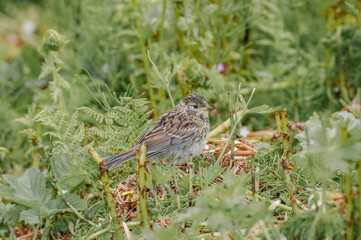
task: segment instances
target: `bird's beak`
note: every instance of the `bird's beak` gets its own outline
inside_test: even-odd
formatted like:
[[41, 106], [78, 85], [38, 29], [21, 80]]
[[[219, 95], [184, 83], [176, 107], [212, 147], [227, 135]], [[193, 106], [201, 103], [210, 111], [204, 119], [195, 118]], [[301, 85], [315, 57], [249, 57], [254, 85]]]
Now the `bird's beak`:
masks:
[[207, 104], [206, 106], [201, 109], [201, 110], [206, 111], [213, 109], [211, 106]]

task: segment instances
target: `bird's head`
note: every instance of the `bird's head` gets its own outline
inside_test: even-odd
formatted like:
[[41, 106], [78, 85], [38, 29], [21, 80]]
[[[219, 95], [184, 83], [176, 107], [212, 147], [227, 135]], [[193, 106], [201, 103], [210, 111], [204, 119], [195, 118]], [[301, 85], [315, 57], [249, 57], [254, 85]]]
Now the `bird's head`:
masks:
[[205, 98], [202, 96], [198, 94], [191, 94], [181, 100], [178, 106], [182, 108], [182, 109], [190, 114], [195, 114], [201, 117], [208, 117], [208, 111], [212, 109], [213, 109], [207, 102]]

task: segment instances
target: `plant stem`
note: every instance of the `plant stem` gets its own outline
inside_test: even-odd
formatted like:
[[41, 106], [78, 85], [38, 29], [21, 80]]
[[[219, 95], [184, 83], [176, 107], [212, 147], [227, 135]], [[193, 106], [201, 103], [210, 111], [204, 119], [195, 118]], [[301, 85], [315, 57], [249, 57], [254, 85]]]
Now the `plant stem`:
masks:
[[[232, 130], [235, 120], [235, 115], [233, 110], [233, 106], [232, 93], [230, 88], [228, 93], [229, 97], [229, 104], [230, 122], [230, 126]], [[231, 155], [229, 167], [230, 169], [232, 168], [232, 164], [234, 159], [234, 148], [235, 136], [233, 133], [231, 136], [232, 143], [231, 144]]]
[[134, 64], [135, 66], [133, 57], [129, 56], [131, 57], [128, 57], [128, 60], [131, 71], [129, 75], [129, 80], [131, 84], [133, 92], [134, 90], [137, 95], [138, 93], [138, 89], [136, 85], [136, 82], [134, 74], [135, 69]]
[[80, 219], [87, 223], [88, 223], [93, 226], [96, 226], [96, 224], [92, 222], [88, 219], [86, 218], [72, 206], [68, 200], [67, 200], [63, 190], [61, 188], [55, 179], [53, 182], [56, 188], [62, 197], [65, 203], [78, 217]]
[[107, 228], [101, 230], [87, 237], [87, 240], [90, 240], [95, 239], [99, 236], [105, 233], [111, 229], [111, 227], [107, 227]]
[[175, 67], [172, 72], [165, 73], [163, 70], [162, 74], [152, 60], [150, 56], [150, 52], [148, 50], [147, 52], [149, 61], [150, 61], [153, 67], [153, 69], [157, 75], [164, 84], [165, 85], [173, 107], [175, 106], [170, 90], [170, 81], [174, 75], [175, 75], [178, 70], [179, 66]]
[[290, 141], [289, 136], [290, 131], [288, 127], [288, 118], [286, 109], [285, 109], [281, 111], [281, 113], [275, 113], [277, 131], [280, 136], [282, 144], [281, 149], [283, 153], [283, 154], [286, 158], [287, 162], [290, 163], [291, 146], [292, 146]]
[[193, 34], [196, 21], [197, 22], [200, 10], [200, 6], [201, 2], [200, 0], [197, 0], [196, 4], [196, 8], [194, 14], [194, 18], [191, 27], [189, 35], [189, 40], [190, 44], [188, 44], [188, 53], [189, 57], [191, 57], [193, 56], [192, 52], [193, 40], [194, 34]]
[[[346, 226], [346, 239], [349, 240], [353, 240], [354, 238], [354, 209], [355, 211], [354, 198], [352, 188], [352, 166], [353, 166], [348, 160], [349, 166], [349, 171], [344, 173], [344, 186], [343, 190], [345, 198], [345, 204]], [[341, 132], [342, 142], [343, 144], [347, 141], [348, 137], [348, 132], [346, 128], [342, 128], [342, 134]]]
[[33, 240], [36, 240], [37, 238], [39, 225], [38, 223], [37, 225], [33, 226], [33, 231], [34, 233]]
[[163, 0], [163, 5], [161, 18], [160, 27], [160, 35], [159, 39], [160, 43], [160, 71], [163, 71], [164, 69], [164, 29], [165, 13], [167, 4], [167, 0]]
[[[274, 202], [273, 200], [266, 198], [258, 194], [253, 195], [259, 199], [259, 200], [263, 200], [268, 203], [273, 204]], [[293, 208], [283, 204], [278, 204], [277, 207], [284, 210], [291, 212], [292, 212]], [[254, 194], [251, 191], [247, 190], [246, 193], [250, 196]]]
[[[241, 110], [243, 111], [239, 112], [240, 114], [236, 121], [231, 130], [230, 135], [227, 140], [217, 160], [217, 162], [219, 162], [220, 163], [223, 156], [231, 139], [232, 139], [232, 135], [234, 134], [236, 127], [240, 121], [248, 111], [246, 110]], [[228, 118], [227, 122], [229, 120]], [[219, 127], [218, 125], [217, 129]], [[237, 115], [238, 117], [238, 112]]]
[[125, 231], [125, 233], [127, 237], [128, 240], [132, 240], [131, 234], [127, 225], [126, 222], [123, 222], [123, 227]]
[[203, 189], [203, 168], [201, 164], [199, 162], [198, 168], [198, 172], [197, 176], [199, 176], [199, 183], [200, 189]]
[[[110, 230], [111, 230], [111, 227], [107, 227], [107, 228], [101, 230], [87, 237], [86, 239], [89, 240], [95, 239], [97, 237], [105, 233]], [[132, 221], [134, 222], [129, 222], [125, 224], [129, 227], [130, 226], [138, 226], [142, 223], [138, 221]], [[80, 239], [85, 239], [85, 237], [84, 237]]]
[[121, 227], [118, 225], [117, 220], [116, 208], [115, 205], [109, 185], [108, 175], [107, 175], [105, 162], [104, 162], [103, 158], [99, 156], [97, 152], [90, 146], [88, 146], [87, 151], [98, 164], [99, 166], [101, 177], [100, 175], [101, 179], [100, 180], [103, 186], [103, 190], [106, 196], [107, 203], [110, 210], [111, 225], [113, 230], [115, 231], [115, 238], [117, 239], [122, 237], [123, 235], [120, 230]]
[[13, 227], [10, 227], [10, 235], [9, 233], [10, 237], [10, 240], [16, 240], [17, 239], [15, 235], [15, 226], [11, 226]]
[[[358, 195], [358, 208], [360, 213], [361, 211], [361, 162], [359, 161], [357, 165], [358, 181], [358, 191], [356, 192], [360, 193]], [[361, 233], [361, 213], [359, 214], [358, 225], [358, 232]]]
[[[37, 147], [39, 144], [39, 140], [37, 139], [41, 139], [42, 133], [42, 124], [38, 121], [36, 122], [35, 123], [35, 134], [33, 135], [32, 142], [33, 146]], [[40, 164], [40, 155], [39, 151], [36, 151], [33, 155], [32, 167], [37, 168], [39, 168]], [[41, 112], [41, 107], [37, 106], [35, 109], [36, 113], [37, 114]]]
[[150, 100], [153, 108], [154, 118], [158, 118], [158, 115], [156, 102], [154, 97], [154, 93], [151, 82], [150, 69], [149, 64], [147, 58], [146, 50], [144, 40], [142, 34], [142, 32], [139, 18], [140, 12], [137, 5], [136, 0], [132, 0], [133, 5], [135, 13], [136, 13], [136, 25], [138, 33], [138, 37], [140, 42], [143, 59], [144, 67], [146, 75], [149, 94]]
[[148, 208], [146, 200], [146, 190], [147, 192], [146, 183], [146, 168], [145, 170], [146, 156], [147, 148], [145, 144], [143, 143], [140, 147], [139, 151], [137, 151], [136, 157], [138, 165], [137, 164], [138, 170], [138, 185], [139, 203], [143, 224], [146, 229], [150, 229], [149, 217], [148, 212]]
[[130, 226], [138, 226], [142, 223], [139, 221], [133, 221], [131, 222], [127, 222], [127, 226], [129, 227]]
[[192, 205], [193, 197], [193, 160], [192, 162], [193, 157], [191, 154], [189, 157], [189, 165], [188, 163], [189, 169], [189, 207], [193, 206]]
[[177, 38], [178, 39], [177, 44], [174, 44], [174, 45], [179, 47], [179, 49], [176, 48], [176, 49], [172, 51], [176, 51], [179, 50], [179, 52], [183, 52], [185, 51], [185, 47], [184, 40], [185, 39], [184, 35], [180, 30], [178, 27], [179, 18], [182, 16], [181, 13], [181, 12], [183, 5], [183, 1], [175, 1], [175, 5], [177, 5], [173, 8], [175, 9], [175, 14], [174, 29], [176, 30]]
[[159, 201], [157, 191], [156, 181], [155, 178], [156, 180], [155, 169], [155, 165], [153, 164], [151, 164], [150, 169], [149, 167], [150, 172], [149, 176], [151, 177], [151, 182], [152, 182], [151, 186], [151, 190], [153, 193], [155, 201], [156, 207], [159, 211]]
[[252, 157], [251, 162], [251, 176], [252, 192], [253, 196], [254, 196], [256, 191], [255, 182], [256, 182], [255, 179], [255, 159], [256, 158]]
[[346, 198], [346, 204], [345, 208], [346, 212], [346, 239], [349, 240], [353, 240], [354, 238], [354, 220], [353, 222], [354, 214], [354, 200], [352, 190], [352, 177], [351, 172], [344, 176], [344, 191]]
[[[211, 131], [209, 136], [210, 138], [214, 138], [225, 131], [230, 128], [231, 124], [230, 119], [229, 117], [228, 119], [219, 125]], [[234, 114], [236, 119], [241, 115], [243, 111], [240, 111], [236, 113], [238, 114]]]
[[222, 11], [222, 1], [219, 5], [218, 11], [217, 12], [218, 14], [217, 19], [218, 17], [217, 22], [218, 24], [216, 28], [217, 29], [216, 52], [216, 56], [214, 62], [217, 64], [221, 63], [220, 62], [221, 56], [220, 58], [221, 53], [222, 37], [223, 37], [224, 19]]
[[[160, 62], [160, 69], [163, 73], [164, 69], [164, 27], [165, 15], [167, 4], [167, 0], [163, 0], [163, 6], [162, 11], [161, 20], [159, 28], [160, 28], [159, 39], [160, 48], [159, 52]], [[164, 100], [165, 100], [165, 93], [164, 89], [160, 88], [159, 87], [158, 92], [160, 97]]]
[[[222, 151], [219, 156], [217, 160], [217, 161], [220, 165], [221, 161], [221, 160], [234, 133], [237, 126], [244, 116], [246, 114], [249, 112], [248, 107], [249, 104], [254, 94], [255, 90], [255, 87], [253, 90], [247, 102], [246, 103], [240, 92], [241, 92], [241, 84], [239, 84], [238, 91], [237, 93], [242, 105], [242, 111], [241, 111], [239, 116], [235, 122], [230, 133], [230, 135], [227, 140], [225, 144], [225, 147], [223, 147]], [[238, 112], [237, 115], [238, 117]], [[237, 99], [238, 101], [238, 98]]]
[[52, 224], [53, 220], [53, 216], [52, 216], [48, 218], [46, 218], [46, 220], [44, 230], [41, 240], [45, 240], [49, 238], [48, 237]]
[[279, 113], [275, 113], [277, 132], [281, 139], [281, 143], [282, 156], [280, 165], [282, 168], [285, 177], [285, 181], [288, 189], [289, 198], [293, 204], [294, 212], [296, 212], [297, 206], [297, 205], [294, 194], [294, 186], [292, 183], [290, 173], [291, 175], [291, 171], [288, 166], [290, 162], [291, 148], [292, 145], [290, 141], [289, 134], [290, 131], [288, 125], [288, 118], [286, 108]]
[[176, 191], [175, 195], [176, 195], [177, 204], [178, 208], [178, 211], [181, 212], [181, 206], [179, 194], [178, 180], [176, 172], [176, 166], [173, 165], [172, 167], [174, 182]]

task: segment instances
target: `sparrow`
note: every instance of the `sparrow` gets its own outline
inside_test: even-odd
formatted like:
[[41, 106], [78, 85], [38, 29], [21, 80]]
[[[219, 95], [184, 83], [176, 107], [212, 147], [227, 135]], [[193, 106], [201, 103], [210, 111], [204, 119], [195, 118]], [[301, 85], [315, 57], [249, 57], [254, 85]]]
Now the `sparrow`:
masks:
[[147, 151], [146, 155], [148, 160], [155, 161], [171, 162], [177, 164], [186, 162], [190, 155], [195, 156], [200, 155], [208, 140], [210, 131], [209, 114], [209, 110], [213, 109], [207, 102], [203, 96], [196, 94], [191, 94], [183, 99], [175, 106], [163, 115], [150, 127], [146, 130], [140, 138], [137, 144], [129, 151], [109, 158], [105, 160], [107, 169], [112, 169], [123, 163], [135, 158], [137, 151], [143, 143], [147, 146]]

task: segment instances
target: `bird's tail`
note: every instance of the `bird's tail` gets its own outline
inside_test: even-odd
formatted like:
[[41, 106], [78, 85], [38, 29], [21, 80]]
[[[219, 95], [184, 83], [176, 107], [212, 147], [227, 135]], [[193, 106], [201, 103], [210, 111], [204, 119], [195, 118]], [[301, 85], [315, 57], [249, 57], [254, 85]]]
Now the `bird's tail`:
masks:
[[134, 149], [131, 149], [130, 151], [123, 153], [120, 154], [109, 158], [105, 160], [105, 162], [107, 169], [112, 169], [123, 163], [124, 163], [134, 158], [135, 158], [136, 154]]

